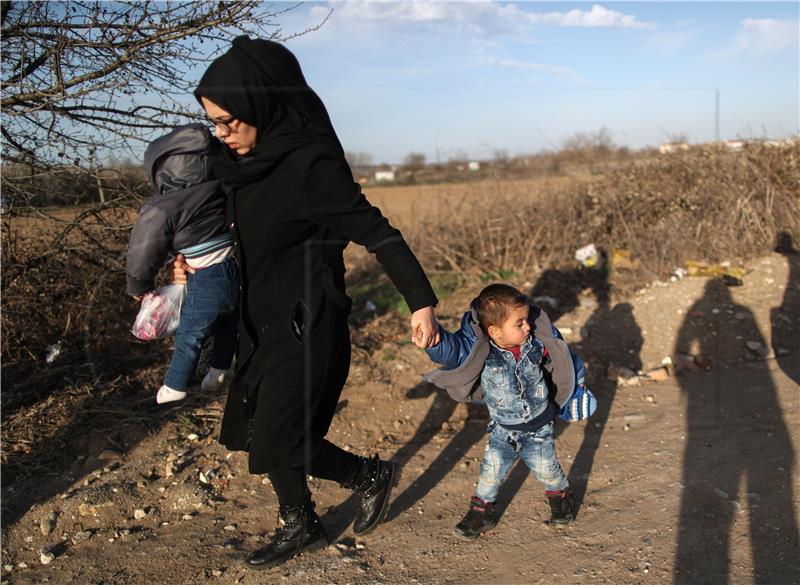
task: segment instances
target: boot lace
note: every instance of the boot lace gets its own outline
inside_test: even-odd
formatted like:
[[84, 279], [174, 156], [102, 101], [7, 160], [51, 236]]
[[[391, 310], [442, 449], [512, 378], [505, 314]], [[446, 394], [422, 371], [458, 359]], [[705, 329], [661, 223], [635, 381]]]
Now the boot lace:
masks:
[[282, 521], [278, 526], [272, 539], [273, 542], [288, 542], [292, 540], [291, 534], [293, 529], [297, 524], [297, 522], [286, 523]]
[[562, 492], [560, 493], [549, 497], [549, 502], [551, 507], [551, 511], [554, 516], [565, 516], [569, 514], [571, 510], [571, 504], [568, 492]]
[[469, 526], [473, 526], [482, 524], [483, 520], [484, 512], [475, 508], [470, 507], [468, 511], [462, 521], [462, 524]]

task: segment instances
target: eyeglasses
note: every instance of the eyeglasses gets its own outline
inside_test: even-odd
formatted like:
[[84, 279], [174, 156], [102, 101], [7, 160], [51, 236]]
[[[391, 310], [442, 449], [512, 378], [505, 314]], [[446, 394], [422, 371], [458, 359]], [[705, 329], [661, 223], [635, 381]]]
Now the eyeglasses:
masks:
[[207, 121], [212, 127], [214, 129], [225, 135], [229, 135], [233, 130], [231, 125], [238, 121], [232, 115], [226, 119], [218, 119], [208, 118]]

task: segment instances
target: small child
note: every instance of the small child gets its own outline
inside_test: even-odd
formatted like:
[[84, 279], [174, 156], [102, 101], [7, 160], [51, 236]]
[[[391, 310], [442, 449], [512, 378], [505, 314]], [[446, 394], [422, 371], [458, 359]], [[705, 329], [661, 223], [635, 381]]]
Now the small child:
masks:
[[551, 510], [550, 524], [558, 525], [568, 524], [574, 518], [573, 501], [567, 479], [556, 456], [554, 437], [554, 420], [573, 393], [576, 377], [572, 355], [545, 313], [515, 288], [504, 284], [492, 284], [484, 289], [471, 304], [471, 310], [465, 313], [459, 331], [452, 333], [440, 328], [441, 342], [427, 351], [430, 358], [445, 367], [428, 375], [427, 379], [438, 387], [443, 388], [456, 400], [472, 402], [485, 400], [491, 419], [487, 430], [489, 434], [476, 493], [471, 499], [469, 511], [454, 529], [454, 535], [470, 541], [496, 525], [496, 496], [517, 458], [521, 458], [544, 485]]
[[177, 128], [152, 142], [145, 151], [145, 170], [157, 193], [143, 203], [131, 234], [126, 262], [127, 292], [137, 300], [154, 288], [155, 276], [170, 254], [182, 254], [194, 273], [188, 274], [187, 289], [175, 338], [175, 353], [155, 401], [160, 404], [184, 399], [193, 377], [204, 341], [213, 335], [214, 343], [211, 367], [201, 384], [204, 390], [219, 388], [224, 380], [225, 371], [230, 368], [234, 351], [240, 289], [238, 267], [233, 255], [233, 240], [226, 221], [226, 200], [219, 182], [212, 177], [211, 162], [220, 145], [202, 124], [190, 124]]

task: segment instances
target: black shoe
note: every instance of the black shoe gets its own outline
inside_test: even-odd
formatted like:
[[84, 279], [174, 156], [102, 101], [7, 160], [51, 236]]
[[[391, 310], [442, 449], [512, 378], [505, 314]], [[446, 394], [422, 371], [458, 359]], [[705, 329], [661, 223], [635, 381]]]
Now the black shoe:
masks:
[[353, 526], [354, 535], [365, 535], [373, 531], [383, 519], [387, 510], [391, 489], [399, 478], [399, 466], [391, 462], [382, 460], [376, 455], [369, 459], [364, 459], [357, 479], [352, 488], [359, 500], [357, 514]]
[[467, 540], [473, 540], [483, 533], [497, 525], [496, 508], [495, 503], [491, 502], [485, 502], [476, 496], [473, 496], [470, 503], [470, 508], [462, 520], [458, 523], [454, 529], [454, 534], [458, 537]]
[[551, 510], [551, 517], [549, 521], [550, 525], [565, 525], [571, 522], [574, 518], [574, 504], [572, 495], [569, 489], [565, 489], [554, 493], [546, 493]]
[[314, 504], [310, 502], [301, 506], [290, 508], [281, 508], [280, 513], [284, 525], [278, 527], [271, 541], [266, 545], [250, 554], [244, 561], [248, 568], [260, 570], [273, 567], [303, 552], [310, 552], [325, 547], [327, 543], [327, 538], [319, 518], [314, 510]]

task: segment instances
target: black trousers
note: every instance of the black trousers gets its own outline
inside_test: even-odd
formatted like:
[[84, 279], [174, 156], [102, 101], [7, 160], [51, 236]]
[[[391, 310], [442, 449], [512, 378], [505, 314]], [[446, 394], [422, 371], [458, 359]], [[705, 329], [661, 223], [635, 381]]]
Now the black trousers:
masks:
[[310, 491], [307, 484], [306, 476], [311, 475], [318, 478], [335, 481], [346, 487], [353, 484], [359, 473], [363, 459], [340, 448], [323, 438], [319, 451], [313, 459], [303, 466], [271, 470], [268, 475], [275, 491], [281, 508], [290, 508], [302, 505], [310, 500]]

